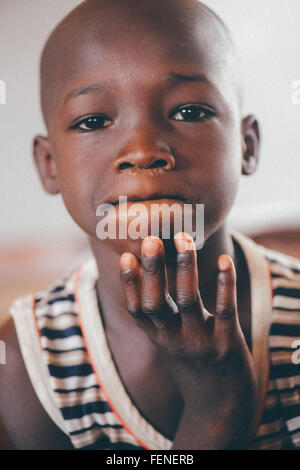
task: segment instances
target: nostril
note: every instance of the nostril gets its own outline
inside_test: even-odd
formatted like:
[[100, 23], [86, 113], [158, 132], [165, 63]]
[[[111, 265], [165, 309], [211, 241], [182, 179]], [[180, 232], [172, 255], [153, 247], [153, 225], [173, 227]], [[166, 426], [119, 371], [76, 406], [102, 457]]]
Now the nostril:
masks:
[[162, 159], [158, 159], [160, 160], [156, 160], [150, 167], [151, 168], [158, 168], [167, 166], [167, 161]]
[[167, 161], [163, 159], [158, 159], [160, 160], [154, 160], [156, 161], [152, 164], [146, 167], [146, 166], [138, 164], [134, 165], [128, 162], [124, 162], [119, 165], [118, 169], [122, 171], [128, 168], [136, 166], [138, 168], [144, 169], [149, 168], [147, 169], [160, 168], [167, 167], [168, 163]]
[[119, 165], [119, 170], [123, 170], [133, 166], [133, 165], [127, 162], [125, 162]]

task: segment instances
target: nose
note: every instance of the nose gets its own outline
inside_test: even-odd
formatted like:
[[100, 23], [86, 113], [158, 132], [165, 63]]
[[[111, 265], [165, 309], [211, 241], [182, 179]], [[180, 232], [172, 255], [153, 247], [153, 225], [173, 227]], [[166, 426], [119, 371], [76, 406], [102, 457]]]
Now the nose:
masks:
[[134, 137], [127, 141], [114, 160], [114, 168], [116, 172], [124, 171], [131, 168], [150, 171], [156, 168], [158, 168], [164, 171], [171, 171], [175, 166], [175, 159], [170, 148], [167, 144], [160, 141], [148, 130], [148, 132], [144, 132], [136, 133]]

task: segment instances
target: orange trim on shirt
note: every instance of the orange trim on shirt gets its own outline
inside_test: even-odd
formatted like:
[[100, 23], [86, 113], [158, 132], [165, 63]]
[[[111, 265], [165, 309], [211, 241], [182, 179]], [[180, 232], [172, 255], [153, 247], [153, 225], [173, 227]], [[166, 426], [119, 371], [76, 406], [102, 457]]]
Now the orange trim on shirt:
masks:
[[104, 387], [99, 375], [92, 357], [91, 351], [90, 351], [82, 321], [82, 313], [78, 293], [78, 283], [80, 278], [81, 272], [81, 268], [78, 268], [75, 278], [74, 289], [75, 300], [78, 306], [78, 312], [79, 324], [82, 331], [83, 339], [93, 370], [95, 374], [100, 387], [110, 407], [113, 411], [126, 431], [135, 439], [137, 443], [147, 450], [152, 450], [148, 446], [138, 439], [133, 432], [129, 429], [116, 410], [109, 397]]

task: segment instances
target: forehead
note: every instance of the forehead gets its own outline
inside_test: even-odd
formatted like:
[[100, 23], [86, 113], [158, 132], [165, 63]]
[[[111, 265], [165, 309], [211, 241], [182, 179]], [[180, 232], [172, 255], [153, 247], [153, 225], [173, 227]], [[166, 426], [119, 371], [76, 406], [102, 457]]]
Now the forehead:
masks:
[[42, 77], [42, 98], [43, 110], [46, 117], [78, 86], [86, 86], [113, 77], [115, 81], [126, 76], [133, 80], [146, 80], [148, 76], [156, 76], [169, 72], [204, 74], [218, 89], [232, 83], [235, 59], [232, 44], [227, 31], [219, 21], [210, 13], [198, 9], [193, 15], [189, 10], [174, 8], [176, 2], [169, 4], [167, 10], [161, 7], [166, 2], [155, 2], [150, 6], [151, 2], [140, 2], [142, 7], [133, 10], [125, 9], [126, 0], [124, 0], [120, 9], [120, 2], [111, 2], [110, 7], [99, 9], [91, 8], [83, 11], [78, 19], [76, 15], [69, 17], [55, 30], [47, 44], [43, 54], [41, 67]]

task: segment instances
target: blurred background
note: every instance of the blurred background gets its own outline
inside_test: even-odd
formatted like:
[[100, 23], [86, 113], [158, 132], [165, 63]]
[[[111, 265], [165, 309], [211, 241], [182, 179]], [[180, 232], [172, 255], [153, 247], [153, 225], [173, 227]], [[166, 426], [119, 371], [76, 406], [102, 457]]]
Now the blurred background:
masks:
[[[0, 104], [0, 154], [1, 162], [0, 183], [1, 187], [0, 238], [0, 323], [6, 318], [11, 300], [20, 295], [36, 291], [52, 281], [56, 276], [76, 265], [88, 256], [88, 248], [84, 236], [69, 217], [59, 196], [52, 198], [43, 192], [36, 173], [31, 155], [32, 139], [36, 133], [46, 133], [39, 105], [39, 58], [43, 45], [54, 26], [73, 8], [79, 4], [80, 0], [0, 0], [0, 79], [6, 83], [6, 104]], [[240, 56], [245, 92], [245, 113], [255, 113], [260, 122], [262, 131], [261, 163], [255, 176], [242, 178], [238, 197], [231, 215], [232, 226], [264, 244], [300, 258], [299, 238], [300, 224], [300, 99], [295, 98], [293, 87], [300, 78], [300, 0], [205, 0], [204, 3], [214, 9], [225, 21], [232, 32]]]

